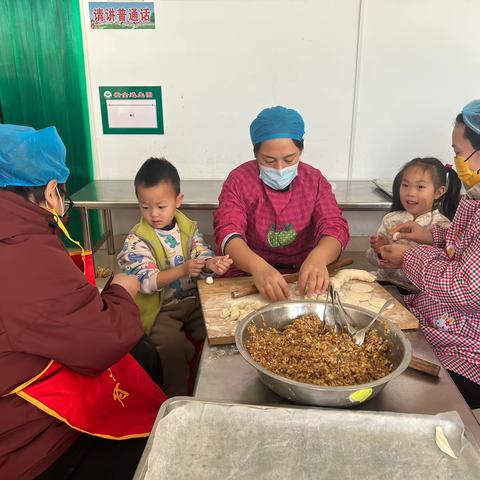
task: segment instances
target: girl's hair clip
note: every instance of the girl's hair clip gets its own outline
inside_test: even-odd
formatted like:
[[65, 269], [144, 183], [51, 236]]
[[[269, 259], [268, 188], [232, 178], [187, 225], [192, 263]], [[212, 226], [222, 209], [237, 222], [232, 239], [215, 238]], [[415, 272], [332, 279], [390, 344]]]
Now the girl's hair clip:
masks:
[[453, 167], [453, 165], [448, 163], [444, 165], [447, 170], [451, 170]]

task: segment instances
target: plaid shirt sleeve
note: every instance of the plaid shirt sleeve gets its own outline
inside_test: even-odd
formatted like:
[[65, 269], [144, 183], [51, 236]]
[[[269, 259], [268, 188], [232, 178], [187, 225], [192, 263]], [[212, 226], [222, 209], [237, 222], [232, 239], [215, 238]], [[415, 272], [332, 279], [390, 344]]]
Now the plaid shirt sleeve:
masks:
[[316, 206], [313, 212], [313, 220], [315, 227], [315, 238], [318, 243], [323, 236], [330, 236], [337, 239], [340, 243], [343, 251], [347, 244], [349, 239], [349, 233], [348, 224], [343, 216], [334, 196], [330, 183], [321, 175], [320, 180], [319, 190], [317, 194]]
[[405, 254], [402, 267], [404, 272], [410, 281], [416, 285], [422, 292], [426, 293], [437, 302], [454, 307], [468, 315], [473, 309], [480, 310], [480, 277], [479, 273], [480, 251], [480, 236], [476, 236], [463, 253], [459, 260], [451, 260], [444, 250], [431, 246], [419, 245], [408, 250]]
[[230, 175], [223, 185], [221, 193], [219, 197], [219, 206], [214, 215], [214, 228], [215, 240], [221, 252], [226, 238], [234, 234], [238, 234], [245, 238], [245, 234], [247, 227], [247, 210], [245, 202], [242, 198], [235, 181]]
[[440, 224], [435, 224], [433, 225], [432, 226], [431, 231], [433, 238], [433, 246], [439, 248], [444, 248], [445, 246], [445, 241], [447, 229], [447, 227], [443, 226]]

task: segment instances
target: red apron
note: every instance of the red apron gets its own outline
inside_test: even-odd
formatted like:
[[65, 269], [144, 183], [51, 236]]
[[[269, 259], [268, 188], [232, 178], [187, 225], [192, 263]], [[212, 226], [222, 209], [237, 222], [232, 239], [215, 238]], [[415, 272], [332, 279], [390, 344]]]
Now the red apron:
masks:
[[76, 430], [101, 437], [118, 440], [148, 436], [150, 432], [161, 404], [167, 399], [166, 395], [152, 380], [131, 355], [128, 354], [118, 362], [96, 377], [91, 377], [74, 372], [53, 360], [35, 377], [14, 389], [10, 394], [16, 394], [46, 413], [64, 422]]
[[74, 263], [84, 274], [90, 284], [96, 286], [95, 273], [94, 265], [93, 260], [93, 254], [91, 250], [84, 250], [82, 251], [77, 251], [69, 252], [70, 257]]
[[[9, 393], [17, 395], [46, 413], [65, 423], [71, 427], [82, 432], [101, 437], [118, 440], [148, 436], [153, 426], [158, 410], [167, 397], [129, 353], [115, 364], [96, 377], [92, 377], [76, 373], [54, 360], [50, 361], [44, 370]], [[89, 283], [95, 284], [92, 251], [85, 252], [81, 246], [81, 252], [70, 254], [73, 261], [85, 274]]]

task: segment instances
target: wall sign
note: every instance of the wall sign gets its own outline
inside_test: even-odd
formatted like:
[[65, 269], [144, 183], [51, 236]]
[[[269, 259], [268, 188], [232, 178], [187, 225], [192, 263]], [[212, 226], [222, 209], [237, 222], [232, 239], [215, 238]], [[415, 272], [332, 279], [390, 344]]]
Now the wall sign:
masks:
[[164, 134], [162, 99], [161, 86], [100, 86], [99, 90], [102, 118], [103, 134]]
[[155, 23], [154, 2], [89, 2], [89, 7], [90, 25], [92, 29], [155, 29]]

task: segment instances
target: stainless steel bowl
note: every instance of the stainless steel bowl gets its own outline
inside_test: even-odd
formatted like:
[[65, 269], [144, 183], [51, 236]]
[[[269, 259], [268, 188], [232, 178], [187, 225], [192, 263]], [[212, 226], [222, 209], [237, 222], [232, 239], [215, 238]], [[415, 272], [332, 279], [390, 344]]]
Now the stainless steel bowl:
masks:
[[[393, 366], [393, 371], [385, 377], [373, 382], [357, 385], [337, 387], [330, 387], [320, 386], [298, 382], [276, 374], [265, 368], [252, 359], [246, 348], [246, 344], [249, 338], [248, 326], [253, 323], [259, 328], [266, 326], [282, 330], [300, 315], [309, 314], [317, 314], [322, 318], [324, 307], [323, 302], [307, 301], [285, 301], [271, 304], [251, 313], [240, 322], [236, 330], [235, 337], [236, 345], [240, 353], [246, 361], [256, 369], [262, 382], [277, 394], [290, 401], [301, 404], [335, 407], [351, 407], [374, 397], [384, 388], [387, 383], [401, 374], [409, 365], [412, 353], [410, 343], [399, 327], [391, 322], [387, 321], [390, 330], [389, 334], [385, 335], [383, 325], [377, 321], [372, 328], [376, 329], [381, 337], [387, 339], [390, 344], [389, 356]], [[345, 304], [345, 308], [353, 320], [355, 326], [360, 327], [365, 326], [372, 317], [372, 313], [362, 308]]]

